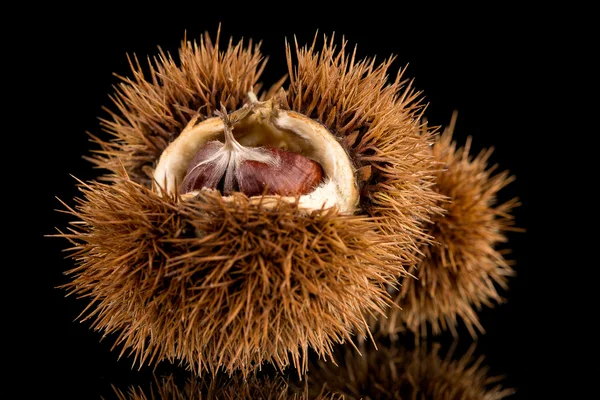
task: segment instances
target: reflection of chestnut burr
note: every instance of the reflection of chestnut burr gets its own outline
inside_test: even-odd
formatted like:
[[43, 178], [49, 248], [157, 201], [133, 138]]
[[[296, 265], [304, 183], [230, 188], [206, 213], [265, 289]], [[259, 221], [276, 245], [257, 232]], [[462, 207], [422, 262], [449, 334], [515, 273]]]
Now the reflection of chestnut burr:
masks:
[[270, 377], [266, 376], [259, 377], [253, 376], [245, 380], [238, 376], [229, 378], [220, 376], [203, 380], [193, 376], [186, 379], [179, 379], [174, 375], [161, 377], [155, 377], [154, 382], [146, 387], [131, 387], [125, 391], [119, 388], [113, 387], [117, 400], [245, 400], [342, 400], [338, 397], [329, 395], [317, 395], [317, 397], [308, 397], [308, 389], [303, 389], [292, 390], [286, 378], [279, 376]]
[[234, 400], [268, 399], [287, 400], [352, 400], [365, 399], [500, 400], [514, 393], [513, 389], [503, 387], [503, 377], [489, 375], [489, 368], [485, 365], [483, 356], [475, 357], [475, 347], [471, 346], [465, 354], [456, 355], [453, 350], [443, 351], [441, 344], [421, 342], [422, 347], [406, 349], [397, 341], [393, 346], [379, 341], [377, 350], [369, 343], [359, 343], [360, 354], [348, 346], [336, 347], [334, 355], [337, 364], [313, 358], [310, 363], [309, 372], [301, 382], [295, 374], [282, 375], [278, 372], [254, 374], [244, 379], [238, 374], [231, 377], [220, 375], [214, 377], [180, 376], [173, 375], [158, 377], [148, 384], [127, 389], [112, 387], [119, 400], [222, 399]]
[[310, 396], [315, 399], [321, 392], [334, 393], [341, 396], [346, 400], [373, 399], [411, 399], [452, 400], [456, 399], [469, 400], [499, 400], [511, 395], [516, 391], [502, 386], [503, 377], [490, 376], [488, 367], [483, 364], [484, 356], [474, 357], [475, 349], [474, 344], [464, 355], [455, 355], [453, 349], [442, 351], [441, 344], [422, 342], [422, 347], [411, 349], [403, 347], [399, 342], [392, 345], [379, 342], [376, 350], [371, 343], [360, 343], [361, 354], [348, 347], [339, 347], [334, 355], [337, 364], [320, 360], [311, 364], [307, 378]]

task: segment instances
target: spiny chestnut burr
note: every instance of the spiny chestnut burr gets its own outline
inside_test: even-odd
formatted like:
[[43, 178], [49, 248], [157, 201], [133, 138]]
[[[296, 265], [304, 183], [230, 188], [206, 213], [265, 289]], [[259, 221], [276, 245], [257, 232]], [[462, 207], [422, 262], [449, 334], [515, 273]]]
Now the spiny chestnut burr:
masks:
[[[177, 56], [158, 56], [146, 74], [135, 59], [131, 78], [123, 78], [116, 89], [113, 107], [103, 125], [112, 140], [93, 139], [101, 148], [91, 159], [107, 176], [80, 186], [81, 195], [68, 210], [75, 221], [59, 235], [68, 240], [75, 266], [68, 272], [71, 279], [62, 287], [75, 296], [91, 301], [82, 317], [104, 336], [115, 336], [115, 343], [141, 367], [165, 361], [176, 363], [198, 374], [240, 373], [245, 377], [271, 362], [278, 369], [293, 367], [301, 376], [307, 373], [309, 351], [329, 359], [336, 343], [349, 343], [369, 334], [368, 316], [383, 316], [392, 303], [390, 291], [418, 260], [418, 245], [428, 238], [425, 222], [431, 220], [443, 196], [432, 189], [439, 165], [431, 150], [433, 131], [423, 131], [421, 98], [401, 72], [389, 82], [390, 60], [377, 64], [371, 59], [357, 60], [343, 43], [326, 40], [323, 46], [285, 46], [289, 78], [255, 94], [265, 64], [257, 46], [248, 47], [242, 42], [222, 47], [207, 34], [199, 42], [184, 40]], [[315, 169], [314, 161], [323, 171], [316, 188], [298, 196], [264, 195], [258, 187], [251, 190], [248, 175], [273, 191], [274, 183], [261, 177], [283, 182], [291, 164], [312, 175]], [[201, 178], [231, 195], [207, 188], [179, 194], [194, 158], [204, 148], [200, 163], [211, 164], [210, 177]], [[215, 116], [215, 110], [226, 110], [227, 115]], [[253, 190], [261, 194], [251, 196], [244, 194]], [[208, 167], [201, 164], [193, 173]], [[291, 162], [286, 151], [295, 154]], [[225, 136], [235, 133], [235, 141]]]
[[515, 179], [506, 171], [496, 173], [498, 167], [488, 165], [492, 150], [485, 150], [476, 155], [471, 152], [471, 137], [461, 149], [453, 138], [457, 115], [455, 112], [450, 123], [432, 146], [432, 153], [443, 167], [438, 172], [434, 189], [448, 199], [440, 203], [445, 213], [433, 217], [428, 229], [434, 242], [424, 243], [419, 251], [422, 256], [421, 262], [410, 271], [418, 279], [402, 279], [400, 290], [396, 295], [395, 301], [400, 307], [389, 308], [387, 319], [378, 319], [381, 333], [395, 337], [408, 331], [424, 337], [430, 334], [439, 335], [447, 331], [458, 337], [458, 326], [463, 323], [473, 337], [486, 331], [479, 318], [479, 311], [485, 307], [492, 307], [503, 302], [501, 291], [507, 289], [509, 280], [515, 273], [510, 260], [505, 257], [509, 254], [507, 245], [509, 232], [518, 232], [512, 212], [519, 204], [517, 197], [501, 203], [499, 193]]
[[240, 145], [230, 146], [228, 151], [228, 140], [235, 140], [226, 135], [226, 144], [214, 140], [208, 143], [200, 149], [192, 161], [182, 184], [179, 189], [181, 194], [204, 188], [217, 189], [224, 195], [231, 195], [235, 190], [250, 196], [258, 196], [262, 194], [272, 195], [295, 196], [309, 193], [321, 182], [323, 175], [323, 169], [318, 163], [302, 155], [274, 147], [262, 148], [247, 148]]

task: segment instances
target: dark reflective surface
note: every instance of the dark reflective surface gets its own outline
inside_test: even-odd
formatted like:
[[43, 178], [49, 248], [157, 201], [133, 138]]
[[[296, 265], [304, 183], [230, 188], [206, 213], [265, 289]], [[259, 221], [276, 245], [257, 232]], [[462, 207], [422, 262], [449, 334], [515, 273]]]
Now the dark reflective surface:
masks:
[[[171, 14], [140, 18], [113, 10], [95, 22], [84, 16], [52, 19], [51, 23], [30, 28], [43, 45], [31, 66], [43, 106], [43, 121], [53, 128], [38, 133], [36, 145], [44, 175], [37, 180], [35, 207], [30, 207], [35, 224], [26, 225], [32, 251], [17, 283], [29, 278], [35, 283], [34, 290], [27, 289], [22, 296], [35, 298], [20, 309], [12, 332], [26, 344], [15, 347], [19, 354], [18, 372], [29, 377], [24, 388], [30, 393], [41, 393], [50, 398], [74, 399], [185, 398], [234, 398], [251, 393], [253, 398], [286, 398], [296, 393], [313, 398], [336, 390], [350, 397], [394, 398], [397, 394], [409, 399], [419, 388], [426, 399], [433, 381], [445, 385], [448, 394], [471, 389], [478, 398], [500, 398], [514, 389], [511, 399], [530, 398], [529, 379], [533, 363], [528, 350], [534, 337], [528, 300], [530, 267], [527, 256], [527, 234], [510, 234], [517, 276], [510, 281], [505, 304], [481, 313], [481, 322], [486, 331], [475, 344], [466, 330], [460, 329], [458, 343], [446, 334], [416, 348], [410, 336], [393, 345], [383, 340], [377, 352], [367, 345], [362, 359], [354, 349], [340, 348], [337, 367], [314, 359], [307, 380], [300, 382], [286, 371], [283, 375], [268, 368], [246, 388], [237, 379], [221, 378], [215, 383], [197, 380], [175, 365], [162, 364], [137, 370], [126, 353], [119, 358], [120, 349], [112, 349], [112, 339], [90, 329], [90, 322], [73, 322], [88, 302], [66, 297], [64, 292], [55, 288], [67, 280], [61, 273], [73, 267], [61, 251], [66, 245], [62, 240], [43, 238], [58, 226], [64, 227], [69, 218], [53, 210], [61, 207], [55, 196], [68, 201], [77, 193], [71, 173], [81, 179], [92, 179], [97, 173], [83, 157], [91, 149], [85, 131], [99, 133], [98, 116], [105, 116], [100, 107], [110, 103], [108, 96], [117, 80], [111, 73], [128, 74], [126, 53], [155, 54], [157, 45], [175, 53], [185, 29], [188, 36], [196, 38], [205, 30], [215, 30], [220, 19], [224, 24], [222, 35], [263, 40], [263, 52], [271, 57], [263, 80], [273, 81], [286, 72], [284, 38], [297, 34], [301, 41], [311, 41], [317, 28], [323, 33], [337, 32], [358, 44], [359, 56], [398, 54], [397, 68], [409, 64], [408, 72], [431, 104], [426, 111], [431, 124], [446, 124], [453, 110], [458, 108], [457, 141], [472, 135], [474, 150], [492, 146], [497, 149], [491, 159], [518, 176], [504, 194], [505, 200], [518, 195], [524, 205], [515, 211], [518, 226], [528, 229], [528, 159], [523, 130], [506, 116], [506, 105], [514, 101], [514, 80], [519, 64], [520, 39], [513, 29], [512, 34], [491, 23], [469, 21], [476, 36], [455, 32], [452, 18], [436, 24], [402, 22], [385, 15], [366, 15], [362, 23], [310, 13], [310, 18], [261, 21], [259, 16], [228, 21], [223, 12], [205, 9], [193, 12], [178, 11]], [[378, 22], [372, 26], [364, 25], [365, 19]], [[427, 28], [429, 35], [418, 34]], [[503, 379], [486, 381], [500, 375]]]
[[348, 345], [337, 347], [335, 354], [335, 362], [320, 360], [312, 353], [308, 375], [300, 380], [294, 371], [277, 371], [267, 365], [255, 376], [250, 376], [246, 382], [239, 376], [230, 377], [222, 375], [197, 377], [177, 366], [163, 362], [155, 367], [132, 368], [133, 360], [125, 355], [118, 360], [118, 349], [110, 351], [110, 337], [99, 343], [97, 334], [81, 324], [72, 324], [74, 329], [64, 329], [62, 337], [49, 344], [49, 352], [38, 365], [44, 372], [44, 391], [65, 398], [100, 399], [128, 399], [273, 398], [331, 398], [341, 394], [350, 399], [367, 398], [377, 399], [396, 398], [410, 399], [415, 398], [434, 399], [457, 398], [472, 399], [529, 398], [528, 377], [530, 360], [522, 345], [507, 335], [501, 340], [490, 333], [474, 341], [465, 336], [457, 341], [445, 336], [415, 344], [413, 338], [406, 338], [393, 342], [378, 338], [376, 350], [371, 342], [358, 344], [358, 349]]
[[111, 384], [111, 388], [103, 387], [104, 398], [140, 400], [145, 399], [217, 399], [221, 398], [252, 399], [258, 398], [279, 399], [297, 398], [306, 399], [411, 399], [415, 398], [432, 399], [502, 399], [515, 394], [515, 389], [507, 386], [505, 377], [493, 375], [483, 356], [478, 355], [475, 343], [463, 354], [456, 352], [461, 343], [455, 342], [449, 347], [437, 342], [406, 346], [403, 342], [389, 343], [380, 340], [377, 350], [370, 342], [358, 345], [360, 352], [350, 346], [340, 346], [336, 351], [335, 362], [312, 359], [308, 374], [301, 381], [292, 373], [279, 373], [268, 368], [244, 380], [241, 376], [221, 376], [200, 378], [183, 372], [154, 373], [148, 381], [135, 384]]

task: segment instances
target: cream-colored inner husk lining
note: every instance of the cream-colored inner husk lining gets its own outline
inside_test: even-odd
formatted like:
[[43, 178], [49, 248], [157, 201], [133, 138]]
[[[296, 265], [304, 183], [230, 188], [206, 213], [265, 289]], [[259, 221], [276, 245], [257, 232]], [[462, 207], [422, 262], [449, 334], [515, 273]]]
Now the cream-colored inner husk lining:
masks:
[[[303, 155], [317, 162], [322, 166], [324, 173], [324, 180], [313, 192], [300, 196], [298, 200], [300, 209], [312, 210], [337, 206], [340, 212], [355, 212], [359, 199], [354, 170], [347, 154], [335, 137], [321, 124], [299, 113], [272, 108], [272, 101], [255, 102], [222, 118], [216, 117], [199, 122], [192, 120], [176, 139], [164, 150], [154, 171], [154, 181], [169, 194], [175, 194], [183, 181], [190, 163], [202, 146], [213, 140], [224, 141], [225, 123], [229, 124], [236, 140], [242, 145], [248, 147], [272, 146]], [[269, 195], [252, 197], [267, 206], [279, 199], [295, 203], [296, 197], [290, 197]], [[199, 192], [195, 191], [182, 195], [183, 200], [194, 196]]]

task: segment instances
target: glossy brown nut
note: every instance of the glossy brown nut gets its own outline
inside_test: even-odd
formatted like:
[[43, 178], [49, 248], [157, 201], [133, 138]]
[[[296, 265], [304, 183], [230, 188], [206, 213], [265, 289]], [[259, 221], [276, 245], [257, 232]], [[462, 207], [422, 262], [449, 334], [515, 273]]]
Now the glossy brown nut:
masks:
[[223, 146], [219, 142], [210, 142], [201, 148], [192, 161], [183, 182], [179, 190], [181, 194], [206, 188], [219, 190], [223, 195], [229, 195], [234, 191], [238, 191], [250, 196], [258, 196], [264, 194], [270, 195], [293, 196], [306, 194], [312, 192], [323, 179], [323, 169], [318, 163], [302, 155], [276, 148], [265, 149], [280, 161], [276, 165], [272, 165], [254, 160], [244, 160], [235, 171], [235, 178], [231, 187], [224, 185], [225, 174], [215, 174], [215, 167], [210, 163], [200, 164], [213, 155]]
[[323, 169], [318, 163], [302, 155], [275, 148], [267, 149], [280, 159], [276, 166], [271, 166], [267, 164], [250, 160], [242, 162], [236, 173], [239, 190], [249, 196], [256, 196], [264, 194], [272, 195], [295, 196], [310, 193], [319, 185], [323, 176]]

